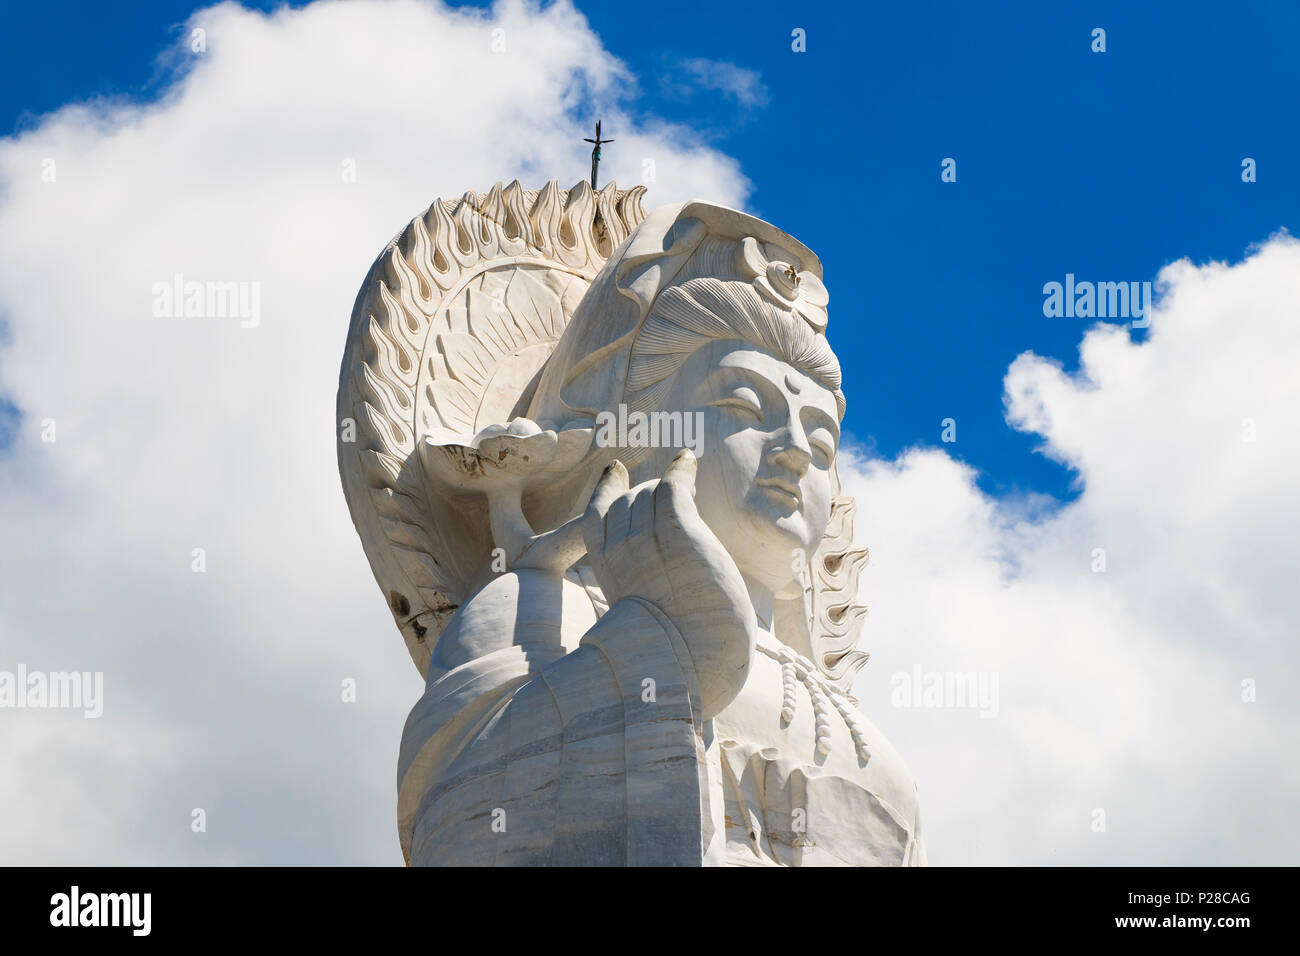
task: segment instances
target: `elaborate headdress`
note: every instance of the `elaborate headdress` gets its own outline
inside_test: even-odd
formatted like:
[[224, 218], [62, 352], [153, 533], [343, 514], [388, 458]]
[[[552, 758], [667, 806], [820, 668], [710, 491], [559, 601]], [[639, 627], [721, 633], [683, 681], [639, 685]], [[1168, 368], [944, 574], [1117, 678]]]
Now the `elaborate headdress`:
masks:
[[[611, 183], [596, 194], [584, 183], [562, 192], [553, 181], [540, 191], [525, 191], [516, 183], [454, 202], [436, 202], [390, 243], [372, 268], [357, 299], [339, 383], [340, 469], [350, 509], [375, 574], [418, 668], [425, 674], [433, 643], [496, 545], [517, 556], [536, 531], [545, 531], [568, 515], [528, 508], [530, 491], [569, 481], [575, 493], [560, 509], [578, 507], [594, 479], [577, 466], [590, 460], [593, 416], [621, 400], [651, 410], [673, 369], [697, 346], [718, 337], [745, 338], [802, 366], [832, 390], [843, 410], [838, 365], [824, 338], [827, 299], [818, 259], [804, 245], [762, 220], [713, 204], [694, 200], [644, 215], [639, 204], [644, 187], [621, 192]], [[776, 627], [845, 689], [867, 656], [855, 648], [865, 608], [853, 603], [865, 550], [852, 548], [853, 499], [836, 496], [827, 533], [804, 574], [804, 595], [779, 607]]]
[[[657, 209], [635, 231], [583, 298], [545, 371], [528, 414], [535, 420], [559, 423], [593, 414], [632, 394], [646, 411], [653, 407], [663, 378], [658, 372], [673, 367], [672, 358], [711, 338], [745, 336], [822, 372], [842, 403], [838, 366], [824, 338], [827, 299], [818, 259], [807, 247], [760, 219], [710, 203], [692, 201]], [[670, 303], [663, 299], [695, 279], [700, 287], [695, 295], [682, 294]], [[727, 314], [739, 320], [724, 326], [719, 314]], [[802, 321], [781, 321], [782, 314]]]

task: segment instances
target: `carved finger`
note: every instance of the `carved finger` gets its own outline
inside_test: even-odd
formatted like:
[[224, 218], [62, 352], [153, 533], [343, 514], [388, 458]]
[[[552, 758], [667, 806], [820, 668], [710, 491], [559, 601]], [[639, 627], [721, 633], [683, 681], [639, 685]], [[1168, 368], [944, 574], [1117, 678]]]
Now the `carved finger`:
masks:
[[612, 503], [622, 497], [628, 489], [629, 478], [627, 470], [621, 461], [615, 460], [606, 467], [593, 492], [583, 518], [582, 526], [583, 536], [589, 553], [598, 553], [603, 546], [605, 537], [604, 528], [604, 518]]
[[697, 459], [689, 449], [683, 449], [668, 466], [663, 479], [659, 484], [655, 496], [655, 511], [658, 520], [678, 520], [687, 515], [695, 512], [694, 504], [695, 482], [697, 471]]
[[661, 482], [651, 481], [638, 486], [631, 507], [628, 533], [628, 537], [634, 538], [650, 531], [654, 521], [654, 506], [657, 486]]
[[584, 516], [577, 516], [560, 527], [536, 537], [515, 564], [517, 569], [532, 568], [563, 571], [581, 558], [586, 548], [583, 532]]
[[622, 495], [612, 502], [605, 515], [604, 530], [606, 548], [612, 547], [626, 539], [629, 530], [631, 505], [635, 490]]
[[688, 448], [683, 448], [675, 457], [666, 470], [664, 476], [664, 481], [689, 493], [693, 499], [695, 492], [695, 481], [698, 469], [698, 460], [692, 451]]

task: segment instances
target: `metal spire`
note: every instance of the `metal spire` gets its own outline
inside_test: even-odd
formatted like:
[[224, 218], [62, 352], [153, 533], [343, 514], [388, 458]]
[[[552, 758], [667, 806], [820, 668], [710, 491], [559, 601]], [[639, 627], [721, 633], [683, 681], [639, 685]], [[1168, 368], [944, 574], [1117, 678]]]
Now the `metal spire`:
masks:
[[596, 124], [596, 130], [595, 139], [588, 138], [584, 138], [584, 142], [593, 143], [591, 174], [591, 184], [593, 191], [597, 191], [597, 175], [599, 162], [601, 158], [601, 145], [605, 143], [613, 142], [612, 138], [607, 140], [601, 138], [601, 122], [598, 120]]

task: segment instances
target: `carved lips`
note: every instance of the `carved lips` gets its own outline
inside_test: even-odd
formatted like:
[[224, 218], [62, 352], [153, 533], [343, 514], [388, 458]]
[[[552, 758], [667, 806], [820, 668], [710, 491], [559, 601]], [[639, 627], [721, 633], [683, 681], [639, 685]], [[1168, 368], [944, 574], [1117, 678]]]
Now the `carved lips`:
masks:
[[764, 489], [765, 494], [778, 503], [796, 508], [802, 504], [802, 491], [797, 483], [779, 478], [758, 478], [754, 484]]

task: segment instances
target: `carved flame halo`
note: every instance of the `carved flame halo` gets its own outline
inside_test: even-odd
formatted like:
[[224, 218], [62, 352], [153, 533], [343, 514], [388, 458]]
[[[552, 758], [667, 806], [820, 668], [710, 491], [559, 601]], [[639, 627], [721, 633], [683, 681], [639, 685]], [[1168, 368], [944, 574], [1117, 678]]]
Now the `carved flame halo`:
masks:
[[526, 407], [537, 370], [544, 365], [574, 309], [613, 250], [644, 217], [641, 186], [622, 191], [612, 182], [597, 193], [585, 182], [563, 191], [553, 180], [540, 190], [525, 190], [516, 182], [449, 201], [437, 200], [386, 246], [364, 281], [355, 303], [341, 369], [338, 397], [338, 459], [345, 497], [375, 576], [421, 675], [427, 674], [432, 647], [494, 547], [489, 493], [498, 499], [496, 523], [512, 543], [527, 532], [521, 515], [512, 511], [520, 465], [546, 460], [536, 471], [539, 479], [568, 460], [582, 436], [516, 422]]
[[[517, 182], [452, 201], [435, 201], [382, 251], [358, 293], [342, 364], [338, 400], [340, 473], [351, 513], [378, 582], [420, 673], [427, 674], [433, 644], [497, 545], [513, 560], [538, 538], [521, 505], [529, 490], [576, 472], [592, 460], [593, 422], [580, 414], [538, 415], [537, 392], [557, 363], [549, 361], [568, 324], [610, 256], [646, 218], [640, 204], [645, 187], [619, 191], [612, 182], [596, 194], [585, 182], [561, 191], [553, 180], [541, 190], [523, 190]], [[784, 641], [808, 651], [826, 676], [846, 691], [867, 655], [855, 648], [865, 608], [853, 602], [866, 550], [852, 548], [853, 500], [839, 495], [838, 475], [833, 475], [836, 496], [823, 542], [803, 573], [803, 596], [778, 602], [776, 626]], [[790, 237], [742, 213], [698, 202], [676, 207], [689, 231], [693, 214], [715, 219], [745, 235], [732, 268], [778, 308], [797, 315], [817, 334], [826, 330], [827, 296], [815, 256]], [[691, 238], [648, 236], [657, 250], [624, 249], [617, 278], [622, 296], [634, 296], [644, 270]], [[754, 230], [781, 242], [775, 247], [750, 234]]]

